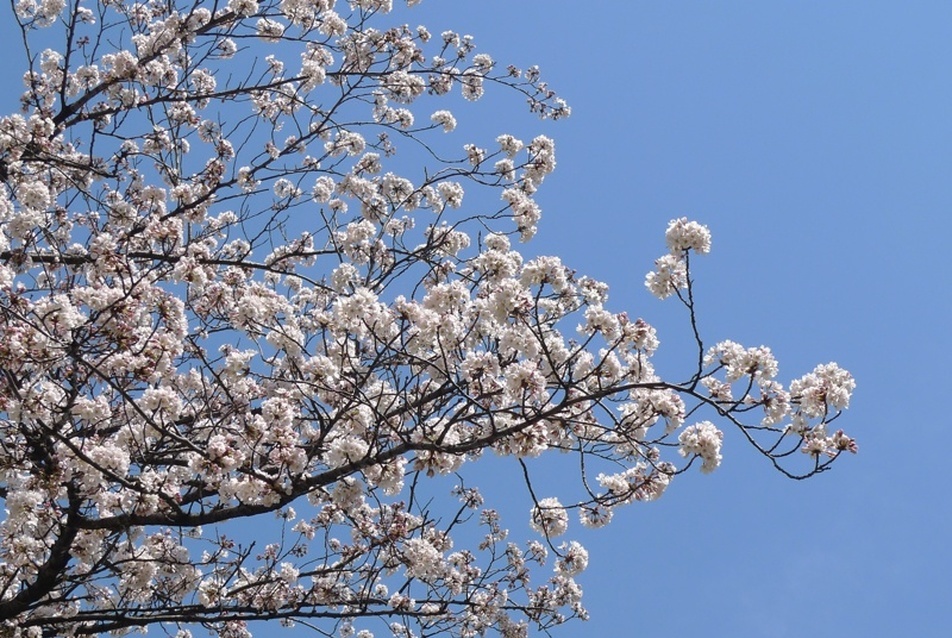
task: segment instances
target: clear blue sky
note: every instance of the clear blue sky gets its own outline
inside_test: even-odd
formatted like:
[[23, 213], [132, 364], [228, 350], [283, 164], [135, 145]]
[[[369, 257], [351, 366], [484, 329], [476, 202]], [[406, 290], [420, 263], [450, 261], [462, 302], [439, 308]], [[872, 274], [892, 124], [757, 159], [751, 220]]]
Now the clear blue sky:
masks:
[[734, 437], [727, 437], [722, 467], [713, 474], [681, 476], [659, 502], [620, 511], [611, 527], [584, 536], [592, 562], [582, 581], [593, 620], [564, 627], [558, 635], [790, 637], [797, 636], [947, 636], [952, 622], [952, 515], [948, 452], [952, 300], [952, 273], [945, 243], [952, 230], [952, 6], [944, 2], [695, 2], [492, 0], [477, 3], [425, 1], [420, 9], [434, 33], [448, 27], [469, 33], [501, 63], [540, 64], [545, 78], [573, 105], [573, 117], [545, 130], [556, 138], [559, 166], [539, 193], [545, 212], [533, 251], [560, 254], [575, 268], [612, 284], [612, 307], [643, 316], [660, 328], [662, 369], [675, 370], [689, 333], [675, 307], [647, 296], [642, 277], [661, 250], [661, 234], [669, 218], [686, 215], [710, 225], [715, 238], [712, 255], [696, 262], [702, 327], [709, 341], [725, 338], [773, 347], [787, 380], [833, 359], [852, 371], [859, 385], [843, 424], [859, 441], [861, 451], [810, 482], [793, 483], [774, 473]]
[[478, 105], [466, 117], [479, 119], [478, 134], [546, 132], [556, 138], [559, 164], [539, 195], [545, 213], [531, 252], [561, 255], [573, 268], [612, 284], [611, 308], [644, 317], [660, 329], [660, 368], [676, 372], [686, 350], [688, 328], [674, 306], [649, 297], [642, 277], [663, 249], [663, 230], [669, 218], [687, 215], [711, 226], [714, 252], [696, 263], [701, 327], [710, 343], [725, 338], [774, 348], [785, 381], [833, 359], [852, 371], [859, 385], [843, 424], [859, 440], [860, 452], [811, 481], [796, 483], [781, 478], [730, 435], [725, 444], [723, 465], [714, 474], [681, 476], [659, 502], [621, 510], [609, 528], [579, 536], [591, 553], [591, 566], [581, 579], [592, 621], [562, 627], [555, 636], [729, 636], [733, 637], [946, 636], [952, 623], [952, 513], [947, 452], [952, 345], [948, 331], [952, 310], [947, 240], [952, 230], [952, 5], [946, 2], [689, 2], [522, 0], [426, 0], [407, 19], [427, 24], [434, 33], [450, 28], [475, 36], [477, 45], [502, 64], [541, 65], [544, 75], [574, 109], [571, 119], [551, 125], [522, 116], [522, 104], [511, 97]]

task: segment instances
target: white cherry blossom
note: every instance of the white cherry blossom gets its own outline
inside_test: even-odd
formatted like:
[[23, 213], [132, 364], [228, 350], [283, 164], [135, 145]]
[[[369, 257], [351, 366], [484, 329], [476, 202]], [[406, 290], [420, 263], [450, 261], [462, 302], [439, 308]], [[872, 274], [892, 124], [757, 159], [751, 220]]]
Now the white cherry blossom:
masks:
[[[24, 76], [23, 112], [0, 117], [0, 487], [6, 513], [0, 524], [0, 634], [15, 636], [120, 635], [134, 630], [250, 637], [264, 619], [312, 623], [320, 633], [350, 636], [484, 635], [525, 636], [586, 615], [580, 582], [590, 555], [576, 540], [553, 541], [570, 532], [570, 516], [589, 529], [609, 525], [619, 507], [658, 499], [697, 458], [703, 473], [717, 468], [732, 430], [781, 472], [800, 479], [823, 471], [858, 443], [832, 423], [848, 407], [856, 384], [847, 371], [830, 362], [784, 386], [773, 351], [724, 339], [711, 347], [702, 334], [693, 301], [694, 256], [711, 251], [711, 230], [695, 220], [674, 219], [663, 236], [667, 251], [644, 281], [652, 294], [682, 306], [692, 330], [693, 357], [655, 369], [659, 330], [610, 300], [608, 287], [543, 249], [522, 248], [545, 222], [537, 192], [558, 175], [554, 138], [509, 130], [503, 109], [487, 121], [500, 129], [487, 136], [471, 133], [463, 118], [486, 93], [512, 94], [543, 119], [561, 119], [571, 112], [533, 66], [522, 72], [482, 52], [477, 39], [451, 30], [435, 36], [388, 0], [233, 0], [216, 4], [112, 0], [87, 8], [57, 0], [18, 0], [12, 8], [34, 64]], [[529, 511], [526, 520], [507, 522], [478, 488], [487, 455], [524, 477], [506, 494]], [[559, 453], [571, 461], [557, 483], [545, 483], [535, 469]]]

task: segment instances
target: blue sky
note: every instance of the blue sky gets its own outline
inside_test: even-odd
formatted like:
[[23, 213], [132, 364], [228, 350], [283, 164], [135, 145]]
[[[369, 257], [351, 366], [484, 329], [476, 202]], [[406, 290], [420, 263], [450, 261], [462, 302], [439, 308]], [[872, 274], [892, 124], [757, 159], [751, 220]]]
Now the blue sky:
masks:
[[[725, 338], [774, 348], [786, 381], [832, 359], [852, 371], [859, 385], [842, 425], [859, 440], [860, 452], [806, 483], [785, 480], [743, 446], [738, 437], [727, 436], [722, 467], [712, 475], [682, 475], [659, 502], [620, 510], [611, 526], [592, 534], [573, 529], [591, 552], [591, 566], [581, 579], [592, 620], [560, 628], [556, 636], [702, 635], [751, 637], [899, 635], [946, 636], [952, 621], [950, 480], [947, 467], [948, 412], [952, 273], [945, 243], [952, 230], [952, 4], [941, 2], [685, 2], [520, 0], [426, 1], [406, 19], [474, 35], [478, 47], [503, 64], [539, 64], [550, 83], [574, 108], [571, 119], [553, 124], [535, 121], [512, 96], [494, 96], [458, 115], [476, 135], [547, 133], [556, 138], [559, 166], [539, 193], [545, 214], [530, 252], [559, 255], [574, 268], [611, 284], [611, 308], [646, 318], [660, 330], [659, 368], [676, 376], [690, 350], [688, 326], [676, 306], [649, 297], [642, 277], [663, 250], [663, 231], [669, 219], [686, 215], [709, 225], [715, 238], [712, 254], [695, 262], [701, 328], [709, 343]], [[493, 488], [503, 494], [508, 487], [502, 478]]]
[[[540, 192], [544, 215], [532, 251], [559, 254], [574, 268], [612, 284], [611, 306], [651, 320], [660, 329], [660, 368], [676, 372], [688, 349], [687, 325], [675, 306], [649, 297], [642, 278], [662, 249], [663, 229], [670, 218], [687, 215], [709, 225], [715, 241], [711, 255], [695, 262], [702, 330], [710, 343], [725, 338], [773, 347], [787, 380], [833, 359], [852, 371], [859, 385], [842, 425], [859, 440], [860, 453], [808, 482], [785, 481], [729, 435], [722, 465], [714, 474], [681, 476], [659, 502], [622, 510], [609, 528], [583, 535], [592, 563], [582, 580], [592, 620], [562, 628], [557, 636], [700, 635], [752, 637], [895, 635], [946, 636], [952, 620], [950, 479], [947, 470], [948, 411], [952, 272], [944, 240], [952, 230], [952, 5], [939, 2], [558, 2], [424, 2], [417, 15], [435, 32], [448, 27], [474, 35], [478, 46], [503, 63], [539, 64], [550, 83], [573, 107], [572, 117], [551, 127], [528, 121], [519, 125], [555, 136], [559, 166]], [[494, 131], [502, 126], [495, 116], [486, 122]]]

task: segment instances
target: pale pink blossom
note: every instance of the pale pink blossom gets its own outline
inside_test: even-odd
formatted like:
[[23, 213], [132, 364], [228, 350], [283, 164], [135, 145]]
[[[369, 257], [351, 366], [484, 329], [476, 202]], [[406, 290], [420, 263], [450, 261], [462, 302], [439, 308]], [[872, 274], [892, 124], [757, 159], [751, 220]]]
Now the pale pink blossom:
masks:
[[549, 538], [560, 536], [566, 532], [568, 525], [568, 514], [557, 498], [549, 497], [540, 500], [532, 510], [530, 521], [532, 528]]
[[451, 132], [456, 128], [457, 122], [451, 112], [447, 110], [438, 110], [432, 114], [431, 119], [434, 123], [441, 126], [444, 132]]
[[703, 421], [684, 429], [678, 439], [680, 444], [679, 452], [683, 457], [699, 456], [702, 460], [701, 472], [710, 473], [719, 466], [722, 459], [721, 452], [723, 433], [719, 430], [710, 421]]
[[677, 255], [687, 250], [693, 250], [700, 254], [706, 254], [710, 251], [711, 243], [711, 235], [708, 228], [694, 221], [690, 221], [683, 217], [671, 221], [666, 232], [666, 240], [668, 247], [673, 254]]
[[[555, 545], [573, 509], [587, 529], [608, 525], [619, 507], [656, 500], [696, 458], [706, 473], [723, 461], [720, 423], [728, 423], [787, 475], [817, 474], [858, 443], [830, 424], [848, 406], [856, 383], [834, 363], [783, 386], [772, 350], [723, 340], [710, 349], [689, 286], [694, 254], [710, 251], [710, 231], [696, 222], [675, 218], [664, 233], [668, 251], [645, 281], [657, 297], [679, 296], [690, 332], [670, 337], [693, 351], [683, 366], [655, 366], [659, 330], [623, 310], [607, 285], [536, 249], [520, 249], [540, 228], [545, 184], [558, 165], [552, 136], [448, 139], [465, 131], [470, 106], [449, 112], [454, 88], [473, 102], [491, 87], [501, 94], [481, 124], [507, 126], [506, 93], [541, 118], [560, 119], [571, 112], [533, 66], [524, 72], [498, 62], [460, 31], [433, 36], [386, 0], [226, 0], [218, 5], [111, 0], [91, 9], [54, 0], [16, 0], [12, 8], [33, 54], [19, 101], [25, 112], [0, 118], [0, 250], [1, 490], [8, 515], [0, 522], [0, 564], [12, 634], [63, 635], [125, 631], [130, 625], [202, 626], [225, 638], [245, 638], [257, 620], [306, 621], [321, 633], [373, 638], [362, 622], [388, 617], [383, 631], [407, 638], [423, 633], [518, 638], [587, 615], [576, 578], [588, 565], [588, 552], [574, 540]], [[544, 537], [525, 541], [484, 494], [472, 463], [515, 467], [511, 498], [532, 503], [529, 525]], [[544, 463], [557, 452], [562, 458], [556, 482], [547, 481]]]

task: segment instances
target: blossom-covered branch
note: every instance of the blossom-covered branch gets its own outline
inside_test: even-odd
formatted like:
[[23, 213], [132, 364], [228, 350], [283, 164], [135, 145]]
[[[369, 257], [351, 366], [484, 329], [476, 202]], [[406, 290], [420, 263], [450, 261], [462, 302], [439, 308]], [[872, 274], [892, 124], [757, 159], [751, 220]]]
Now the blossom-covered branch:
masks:
[[[525, 258], [513, 243], [532, 239], [542, 215], [534, 196], [556, 166], [554, 141], [543, 134], [524, 139], [504, 130], [492, 140], [462, 140], [453, 104], [480, 99], [487, 87], [517, 94], [542, 118], [566, 118], [571, 109], [544, 83], [537, 69], [502, 68], [467, 36], [404, 25], [389, 0], [233, 0], [211, 3], [17, 0], [11, 11], [22, 31], [28, 59], [21, 113], [0, 117], [0, 491], [7, 513], [0, 526], [0, 634], [12, 636], [94, 635], [157, 626], [182, 638], [201, 626], [224, 638], [250, 636], [255, 621], [299, 622], [329, 636], [524, 635], [586, 614], [576, 578], [588, 564], [588, 552], [575, 541], [555, 541], [575, 523], [598, 528], [622, 505], [659, 498], [674, 477], [697, 462], [705, 473], [721, 464], [725, 426], [736, 430], [783, 473], [800, 479], [820, 472], [856, 443], [830, 425], [848, 405], [854, 382], [847, 372], [829, 363], [783, 386], [771, 350], [727, 341], [706, 348], [696, 321], [690, 257], [711, 250], [709, 229], [683, 218], [667, 227], [667, 250], [645, 283], [660, 298], [677, 297], [690, 317], [698, 352], [686, 382], [660, 379], [650, 361], [660, 343], [651, 324], [608, 308], [608, 286], [567, 268], [556, 256]], [[536, 539], [516, 543], [480, 493], [477, 461], [487, 452], [522, 462]], [[580, 472], [574, 485], [535, 485], [523, 460], [552, 451], [575, 454]]]

